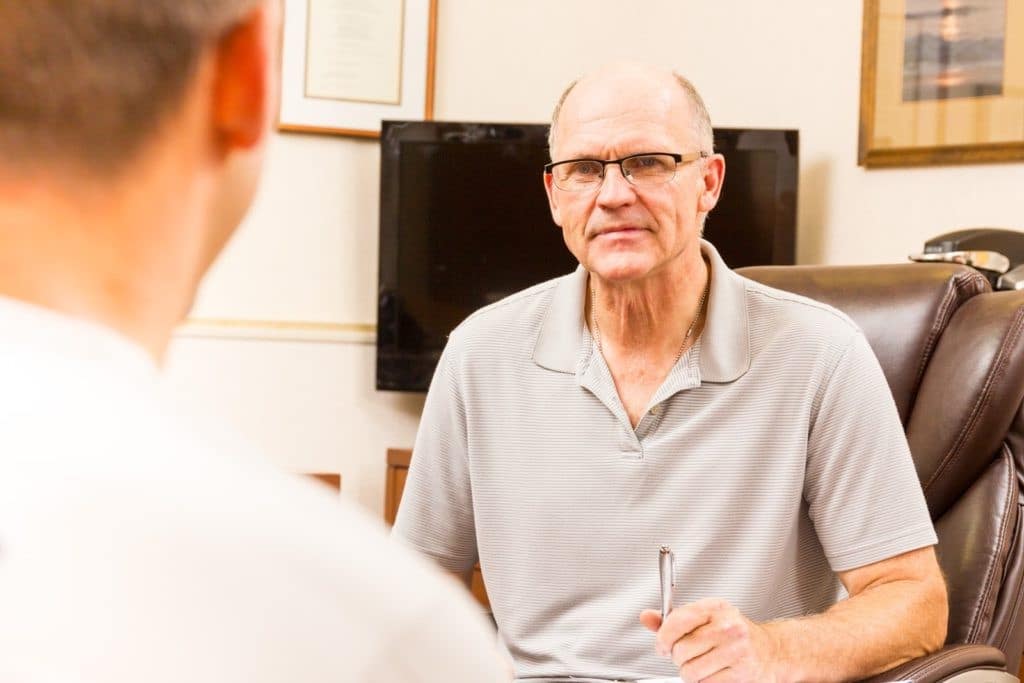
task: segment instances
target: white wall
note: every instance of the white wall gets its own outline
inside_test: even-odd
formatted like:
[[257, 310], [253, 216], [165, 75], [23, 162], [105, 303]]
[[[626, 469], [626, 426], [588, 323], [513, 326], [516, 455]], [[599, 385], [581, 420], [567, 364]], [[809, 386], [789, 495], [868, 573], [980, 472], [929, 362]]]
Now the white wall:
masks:
[[[435, 119], [544, 122], [565, 83], [603, 61], [627, 56], [672, 66], [691, 78], [703, 93], [716, 126], [798, 127], [801, 137], [798, 260], [803, 263], [900, 262], [932, 235], [960, 227], [987, 225], [1024, 229], [1024, 163], [866, 171], [856, 165], [862, 3], [783, 0], [778, 2], [665, 0], [625, 3], [618, 0], [520, 0], [514, 1], [438, 0]], [[345, 492], [376, 511], [382, 507], [386, 446], [411, 446], [423, 397], [373, 391], [372, 329], [375, 319], [377, 246], [378, 156], [377, 142], [347, 138], [289, 134], [276, 136], [271, 145], [262, 193], [247, 221], [204, 287], [192, 315], [197, 321], [180, 331], [169, 359], [168, 382], [180, 400], [230, 420], [290, 470], [342, 472]]]

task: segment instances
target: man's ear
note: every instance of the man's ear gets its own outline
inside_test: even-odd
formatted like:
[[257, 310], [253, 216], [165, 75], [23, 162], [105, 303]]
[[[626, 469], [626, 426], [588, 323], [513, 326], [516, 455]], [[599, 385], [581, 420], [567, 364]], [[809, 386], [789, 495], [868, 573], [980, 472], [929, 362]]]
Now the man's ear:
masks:
[[272, 104], [270, 95], [272, 79], [269, 70], [277, 67], [272, 57], [271, 37], [266, 5], [253, 10], [219, 39], [214, 52], [215, 67], [211, 116], [220, 151], [225, 155], [237, 149], [249, 149], [260, 143], [266, 134]]
[[704, 161], [704, 170], [701, 179], [700, 194], [698, 198], [698, 211], [706, 213], [712, 210], [717, 204], [724, 181], [725, 169], [725, 160], [721, 154], [713, 154]]
[[553, 191], [553, 179], [551, 174], [545, 173], [543, 176], [543, 180], [549, 203], [550, 210], [553, 220], [556, 225], [561, 226], [560, 213]]

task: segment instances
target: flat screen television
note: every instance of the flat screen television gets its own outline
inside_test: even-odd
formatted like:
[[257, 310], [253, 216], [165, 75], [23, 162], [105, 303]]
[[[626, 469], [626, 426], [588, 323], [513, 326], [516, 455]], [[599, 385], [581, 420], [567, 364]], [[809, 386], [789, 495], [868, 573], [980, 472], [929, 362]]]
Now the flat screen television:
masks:
[[[542, 166], [548, 162], [547, 125], [473, 122], [384, 121], [381, 136], [379, 266], [376, 385], [379, 390], [426, 391], [450, 331], [475, 310], [536, 283], [570, 272], [577, 266], [551, 217], [542, 183]], [[715, 131], [715, 147], [726, 156], [726, 179], [720, 202], [707, 221], [704, 233], [731, 267], [794, 263], [798, 166], [798, 134], [796, 130], [722, 129]]]

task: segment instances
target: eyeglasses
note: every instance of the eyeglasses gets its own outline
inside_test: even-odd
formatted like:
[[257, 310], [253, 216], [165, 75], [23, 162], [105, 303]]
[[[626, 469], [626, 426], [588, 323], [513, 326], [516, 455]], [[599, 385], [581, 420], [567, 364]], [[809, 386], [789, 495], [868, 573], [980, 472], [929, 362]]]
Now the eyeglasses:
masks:
[[665, 153], [640, 153], [613, 160], [585, 159], [574, 159], [551, 163], [544, 165], [544, 172], [551, 175], [554, 185], [560, 190], [574, 192], [593, 190], [601, 185], [605, 176], [605, 169], [608, 164], [617, 164], [624, 178], [634, 186], [653, 186], [666, 183], [674, 178], [677, 165], [709, 157], [709, 152], [700, 151], [685, 154]]

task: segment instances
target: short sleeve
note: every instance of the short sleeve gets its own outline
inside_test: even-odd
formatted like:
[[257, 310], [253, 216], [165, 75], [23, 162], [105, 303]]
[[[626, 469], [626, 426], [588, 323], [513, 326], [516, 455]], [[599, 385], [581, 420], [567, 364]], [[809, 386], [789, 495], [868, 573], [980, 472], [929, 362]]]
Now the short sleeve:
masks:
[[815, 529], [833, 571], [843, 571], [867, 565], [919, 548], [935, 544], [937, 540], [894, 401], [880, 366], [862, 333], [858, 331], [841, 354], [818, 394], [810, 425], [804, 493]]
[[471, 568], [477, 560], [477, 554], [465, 410], [458, 371], [456, 338], [454, 334], [440, 360], [428, 392], [413, 451], [413, 455], [394, 529], [394, 534], [450, 571], [463, 572]]

